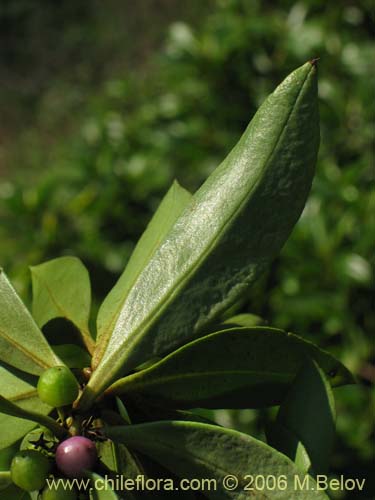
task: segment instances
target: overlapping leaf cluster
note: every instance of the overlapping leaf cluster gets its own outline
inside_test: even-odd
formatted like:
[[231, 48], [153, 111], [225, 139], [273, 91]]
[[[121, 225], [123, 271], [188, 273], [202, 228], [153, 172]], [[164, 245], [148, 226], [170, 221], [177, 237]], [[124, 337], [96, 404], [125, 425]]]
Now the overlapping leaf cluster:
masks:
[[[327, 352], [295, 335], [269, 327], [256, 326], [256, 318], [250, 315], [225, 319], [232, 306], [237, 303], [279, 252], [301, 214], [311, 186], [319, 143], [316, 61], [311, 61], [291, 73], [260, 107], [235, 148], [193, 196], [175, 182], [166, 195], [138, 244], [122, 276], [102, 304], [98, 313], [95, 336], [90, 331], [91, 291], [87, 271], [78, 259], [71, 257], [58, 258], [32, 268], [33, 290], [33, 317], [26, 309], [2, 271], [0, 278], [0, 351], [1, 373], [0, 424], [3, 433], [0, 444], [3, 449], [17, 444], [35, 426], [46, 428], [60, 440], [81, 422], [81, 432], [97, 438], [101, 459], [96, 473], [119, 473], [129, 477], [159, 475], [161, 466], [179, 478], [215, 478], [218, 490], [202, 492], [208, 498], [241, 500], [255, 494], [246, 490], [246, 473], [286, 477], [286, 488], [267, 491], [267, 498], [327, 498], [313, 487], [308, 492], [296, 490], [292, 478], [327, 471], [334, 434], [335, 411], [331, 387], [351, 383], [352, 377], [346, 368]], [[260, 408], [280, 405], [277, 418], [267, 431], [268, 444], [203, 419], [193, 412], [193, 408]], [[64, 363], [74, 370], [82, 388], [80, 396], [63, 414], [43, 404], [37, 397], [36, 378], [47, 368]], [[76, 343], [64, 343], [64, 334], [48, 343], [41, 330], [59, 317], [71, 323], [76, 331]], [[222, 486], [223, 479], [229, 473], [239, 478], [238, 488], [230, 492]], [[5, 494], [9, 493], [9, 472], [2, 473]]]

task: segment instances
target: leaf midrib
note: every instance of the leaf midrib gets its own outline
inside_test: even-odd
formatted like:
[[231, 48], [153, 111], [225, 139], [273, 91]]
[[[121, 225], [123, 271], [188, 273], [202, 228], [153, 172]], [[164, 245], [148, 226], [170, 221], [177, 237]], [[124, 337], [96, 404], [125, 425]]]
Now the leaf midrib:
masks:
[[38, 394], [36, 389], [32, 390], [28, 391], [30, 392], [26, 392], [19, 394], [18, 395], [9, 397], [9, 400], [13, 402], [16, 401], [22, 401], [28, 399], [32, 399], [37, 398]]
[[36, 363], [39, 366], [44, 369], [50, 367], [50, 365], [46, 363], [45, 363], [39, 358], [34, 355], [34, 354], [21, 344], [17, 342], [14, 338], [10, 337], [4, 330], [0, 329], [0, 335], [4, 340], [10, 344], [15, 347], [15, 349], [19, 351]]
[[[61, 315], [61, 317], [70, 321], [69, 318], [69, 313], [61, 306], [59, 302], [55, 297], [52, 291], [47, 282], [42, 278], [40, 276], [36, 270], [35, 272], [35, 268], [33, 269], [34, 275], [45, 288], [52, 302], [57, 310]], [[77, 327], [87, 333], [87, 329], [86, 325], [78, 324], [76, 324]]]
[[[197, 465], [201, 465], [213, 473], [214, 477], [217, 476], [218, 470], [224, 476], [230, 475], [234, 472], [223, 467], [218, 465], [217, 462], [214, 463], [197, 455], [196, 455], [189, 450], [188, 454], [184, 453], [182, 458], [191, 457]], [[176, 453], [176, 447], [167, 444], [163, 441], [161, 441], [154, 436], [152, 439], [153, 443], [157, 444], [156, 450], [154, 446], [153, 448], [157, 453], [159, 448], [163, 451], [173, 455], [177, 458], [181, 458], [181, 454]], [[239, 479], [239, 484], [245, 485], [248, 481], [246, 482], [241, 476]], [[255, 491], [251, 496], [259, 493], [259, 491]], [[133, 447], [137, 448], [136, 446]]]
[[[288, 374], [284, 374], [277, 372], [263, 372], [252, 370], [221, 370], [207, 371], [184, 373], [176, 375], [172, 375], [164, 376], [142, 382], [141, 375], [137, 373], [132, 381], [132, 376], [126, 377], [124, 379], [124, 386], [130, 385], [133, 389], [142, 386], [152, 386], [167, 383], [174, 380], [176, 381], [196, 378], [220, 376], [235, 375], [242, 375], [246, 376], [257, 375], [261, 375], [269, 377], [267, 381], [287, 381], [293, 374], [292, 372]], [[117, 387], [115, 383], [113, 387]], [[136, 382], [133, 382], [134, 378]]]
[[52, 291], [48, 285], [47, 281], [44, 280], [39, 276], [37, 271], [33, 268], [34, 275], [37, 280], [44, 286], [51, 300], [58, 312], [60, 312], [62, 318], [63, 318], [70, 322], [70, 321], [77, 327], [79, 331], [82, 335], [84, 342], [90, 353], [91, 353], [91, 349], [93, 345], [94, 341], [89, 330], [87, 322], [82, 323], [73, 321], [69, 318], [70, 314], [61, 307], [57, 299], [56, 300]]

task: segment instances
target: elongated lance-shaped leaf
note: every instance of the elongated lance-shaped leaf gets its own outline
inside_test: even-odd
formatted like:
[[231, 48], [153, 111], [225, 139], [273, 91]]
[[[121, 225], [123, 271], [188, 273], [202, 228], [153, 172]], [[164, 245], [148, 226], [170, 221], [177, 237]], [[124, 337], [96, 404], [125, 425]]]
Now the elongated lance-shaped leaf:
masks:
[[314, 63], [307, 63], [290, 75], [261, 106], [238, 143], [226, 159], [210, 176], [194, 196], [144, 270], [129, 293], [117, 321], [103, 358], [86, 387], [81, 403], [82, 408], [89, 406], [96, 395], [105, 389], [120, 373], [124, 374], [147, 359], [168, 352], [197, 335], [243, 294], [280, 250], [301, 213], [311, 186], [319, 140], [316, 70]]
[[8, 280], [4, 272], [0, 268], [0, 359], [13, 366], [28, 373], [39, 375], [46, 369], [56, 365], [63, 364], [55, 354], [25, 306]]
[[280, 408], [277, 418], [277, 422], [287, 429], [300, 440], [307, 452], [311, 461], [311, 467], [315, 474], [326, 474], [328, 469], [330, 454], [332, 450], [335, 433], [335, 410], [334, 399], [330, 385], [324, 373], [314, 360], [308, 359], [297, 375], [294, 382]]
[[192, 195], [186, 190], [179, 185], [175, 180], [165, 196], [135, 248], [124, 271], [118, 281], [103, 302], [98, 312], [97, 325], [97, 344], [94, 355], [92, 365], [95, 369], [103, 355], [123, 306], [130, 290], [142, 271], [153, 255], [178, 217], [189, 201]]
[[[161, 464], [179, 477], [191, 479], [213, 479], [217, 487], [204, 489], [204, 495], [213, 500], [243, 500], [259, 498], [274, 500], [321, 500], [329, 498], [321, 491], [317, 491], [316, 484], [312, 478], [308, 478], [309, 489], [302, 490], [296, 486], [296, 477], [302, 483], [305, 478], [292, 461], [267, 445], [249, 436], [233, 430], [196, 422], [165, 421], [151, 423], [108, 428], [106, 432], [108, 437], [144, 454]], [[250, 476], [258, 476], [275, 476], [275, 484], [266, 486], [251, 480]], [[229, 487], [238, 481], [238, 486], [231, 491]]]
[[147, 369], [140, 371], [121, 379], [113, 384], [107, 391], [116, 394], [136, 394], [162, 401], [164, 406], [176, 408], [256, 408], [280, 404], [298, 371], [305, 362], [306, 357], [314, 357], [334, 386], [354, 382], [350, 372], [338, 361], [326, 352], [312, 344], [294, 335], [275, 329], [263, 327], [252, 327], [226, 330], [212, 334], [189, 343]]
[[89, 319], [91, 303], [91, 288], [90, 281], [87, 269], [78, 258], [71, 256], [66, 256], [54, 259], [30, 268], [32, 277], [33, 295], [33, 301], [32, 308], [33, 316], [41, 329], [47, 322], [55, 318], [64, 318], [70, 321], [76, 326], [80, 333], [83, 341], [90, 353], [94, 351], [94, 341], [89, 331]]

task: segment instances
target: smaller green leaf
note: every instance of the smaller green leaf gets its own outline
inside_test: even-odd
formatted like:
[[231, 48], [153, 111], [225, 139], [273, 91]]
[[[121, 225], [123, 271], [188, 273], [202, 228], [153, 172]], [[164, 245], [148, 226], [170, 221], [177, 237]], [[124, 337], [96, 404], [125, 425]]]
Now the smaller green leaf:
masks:
[[[309, 478], [308, 488], [303, 490], [295, 487], [296, 476], [302, 481], [306, 476], [301, 473], [292, 461], [272, 448], [248, 435], [229, 429], [196, 422], [160, 421], [144, 424], [107, 428], [106, 433], [110, 439], [123, 443], [130, 448], [146, 455], [181, 478], [213, 480], [218, 487], [204, 490], [204, 495], [213, 500], [242, 500], [260, 498], [275, 500], [326, 500], [327, 496], [321, 491], [317, 491], [316, 484], [313, 479]], [[250, 482], [250, 475], [254, 477], [260, 475], [264, 477], [271, 476], [282, 479], [282, 483], [274, 483], [268, 488], [262, 485], [257, 486], [256, 482], [251, 483], [252, 490], [246, 489]], [[223, 487], [228, 476], [238, 482], [237, 487], [231, 490]]]
[[253, 314], [247, 313], [237, 314], [236, 315], [230, 314], [225, 318], [223, 318], [222, 322], [213, 324], [206, 328], [204, 334], [206, 335], [227, 329], [230, 329], [238, 327], [246, 327], [267, 326], [265, 320], [259, 316]]
[[114, 443], [109, 440], [101, 442], [97, 442], [96, 445], [100, 462], [103, 465], [111, 472], [115, 473], [119, 472], [117, 464], [115, 449]]
[[223, 325], [242, 327], [249, 327], [262, 326], [265, 324], [265, 320], [259, 316], [254, 314], [246, 313], [242, 313], [244, 314], [239, 314], [231, 317], [227, 319], [223, 322]]
[[61, 363], [50, 347], [48, 343], [27, 309], [8, 280], [4, 272], [0, 268], [0, 360], [28, 373], [39, 375], [46, 369]]
[[[92, 487], [89, 493], [90, 500], [120, 500], [117, 494], [111, 489], [111, 485], [107, 481], [107, 480], [96, 473], [91, 471], [86, 471], [85, 476], [91, 479], [92, 483]], [[96, 489], [95, 485], [99, 486]]]
[[268, 427], [266, 431], [268, 444], [293, 460], [297, 467], [303, 472], [311, 472], [311, 461], [305, 448], [299, 439], [293, 433], [278, 422], [273, 422]]
[[35, 422], [14, 417], [0, 412], [0, 426], [1, 430], [0, 443], [0, 448], [7, 447], [21, 438], [28, 432], [36, 426]]
[[38, 423], [48, 428], [57, 436], [61, 438], [67, 438], [67, 431], [64, 429], [51, 418], [33, 411], [29, 411], [21, 408], [13, 403], [2, 396], [0, 396], [0, 413], [4, 413], [10, 416], [16, 417]]
[[1, 491], [1, 500], [32, 500], [32, 498], [31, 493], [30, 493], [26, 491], [22, 490], [13, 484], [11, 484], [5, 489]]
[[10, 474], [10, 471], [0, 471], [0, 490], [3, 490], [9, 486], [12, 482]]
[[[139, 475], [145, 476], [145, 472], [137, 457], [126, 448], [124, 444], [114, 443], [113, 441], [107, 440], [108, 441], [101, 442], [97, 444], [101, 463], [113, 474], [117, 477], [120, 475], [127, 479], [131, 479], [135, 480]], [[126, 491], [126, 499], [133, 500], [137, 498], [136, 494], [131, 491]], [[123, 492], [117, 492], [120, 494]]]
[[185, 208], [191, 197], [190, 193], [179, 185], [175, 180], [171, 187], [161, 202], [158, 208], [136, 246], [123, 273], [114, 287], [110, 292], [103, 302], [98, 313], [97, 324], [97, 345], [93, 360], [93, 367], [97, 366], [104, 352], [124, 302], [131, 288], [134, 284], [143, 269], [149, 261], [184, 208]]
[[81, 334], [82, 339], [88, 350], [92, 353], [94, 349], [94, 341], [89, 331], [89, 319], [91, 303], [91, 289], [89, 276], [86, 268], [78, 258], [70, 256], [60, 257], [30, 268], [31, 269], [33, 292], [33, 315], [37, 322], [40, 328], [53, 319], [58, 318], [64, 318], [70, 321], [77, 327]]
[[87, 351], [78, 346], [74, 344], [64, 344], [60, 345], [50, 345], [58, 357], [70, 368], [78, 368], [82, 369], [90, 366], [91, 360], [90, 356]]
[[277, 418], [277, 422], [294, 434], [304, 446], [311, 460], [312, 468], [316, 474], [323, 474], [327, 472], [329, 464], [329, 459], [335, 434], [335, 414], [334, 399], [330, 385], [322, 369], [312, 359], [307, 359], [297, 375], [285, 399], [280, 407]]
[[0, 450], [0, 471], [7, 471], [10, 469], [10, 465], [13, 457], [15, 454], [19, 449], [19, 443], [15, 443], [5, 448], [1, 449]]
[[263, 327], [229, 329], [214, 333], [189, 343], [147, 369], [137, 372], [117, 381], [107, 390], [112, 394], [136, 394], [153, 399], [160, 399], [164, 405], [176, 408], [256, 408], [280, 404], [288, 388], [307, 356], [313, 356], [330, 377], [330, 381], [334, 386], [353, 381], [349, 371], [338, 361], [329, 354], [310, 343], [294, 335], [275, 329]]
[[122, 418], [127, 424], [131, 424], [131, 421], [127, 410], [124, 404], [120, 398], [116, 397], [116, 403], [119, 413]]
[[[36, 388], [37, 378], [0, 363], [0, 395], [22, 408], [26, 410], [37, 412], [40, 414], [47, 414], [51, 411], [51, 407], [42, 402], [38, 397]], [[4, 448], [9, 446], [20, 439], [36, 425], [34, 422], [9, 416], [0, 412], [0, 448]]]

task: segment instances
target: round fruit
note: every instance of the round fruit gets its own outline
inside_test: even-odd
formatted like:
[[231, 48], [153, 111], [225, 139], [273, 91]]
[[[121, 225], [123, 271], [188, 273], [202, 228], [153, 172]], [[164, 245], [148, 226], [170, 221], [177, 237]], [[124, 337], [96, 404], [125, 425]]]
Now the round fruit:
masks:
[[41, 497], [42, 500], [76, 500], [77, 496], [76, 491], [70, 489], [62, 483], [60, 482], [56, 488], [50, 488], [46, 486], [43, 491]]
[[79, 392], [79, 385], [72, 372], [65, 366], [56, 366], [46, 370], [40, 377], [37, 386], [39, 398], [46, 403], [53, 407], [59, 407], [71, 404], [77, 397]]
[[11, 478], [14, 484], [15, 484], [22, 489], [28, 491], [40, 490], [43, 486], [51, 468], [51, 465], [47, 457], [39, 452], [34, 450], [25, 450], [17, 453], [13, 458], [11, 465]]
[[56, 463], [58, 468], [68, 477], [79, 477], [83, 474], [84, 470], [91, 470], [97, 460], [97, 450], [94, 442], [89, 439], [82, 436], [74, 436], [60, 443], [56, 451]]

